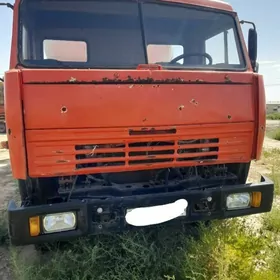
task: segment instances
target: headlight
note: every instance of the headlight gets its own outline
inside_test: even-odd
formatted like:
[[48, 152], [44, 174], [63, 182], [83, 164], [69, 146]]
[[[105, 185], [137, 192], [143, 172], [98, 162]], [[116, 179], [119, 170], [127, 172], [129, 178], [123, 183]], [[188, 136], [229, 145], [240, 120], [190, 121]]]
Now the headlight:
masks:
[[44, 230], [46, 233], [50, 233], [63, 231], [67, 231], [72, 230], [76, 228], [76, 216], [74, 212], [66, 212], [62, 213], [57, 213], [46, 215], [43, 219], [43, 224]]
[[235, 193], [227, 196], [227, 198], [226, 205], [228, 210], [243, 209], [250, 207], [251, 197], [250, 193]]

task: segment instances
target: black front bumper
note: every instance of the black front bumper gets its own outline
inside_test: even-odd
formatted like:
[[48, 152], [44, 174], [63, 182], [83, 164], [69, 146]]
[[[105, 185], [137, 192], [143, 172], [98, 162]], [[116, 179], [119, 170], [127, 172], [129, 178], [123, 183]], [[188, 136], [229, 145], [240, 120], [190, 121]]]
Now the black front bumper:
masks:
[[[151, 193], [147, 192], [140, 195], [117, 196], [94, 198], [47, 205], [24, 207], [17, 207], [14, 201], [10, 202], [8, 208], [8, 218], [10, 239], [13, 245], [23, 245], [48, 242], [68, 240], [82, 236], [114, 232], [119, 232], [136, 228], [126, 223], [125, 218], [126, 210], [132, 208], [143, 207], [166, 204], [183, 198], [187, 200], [189, 204], [186, 211], [186, 216], [176, 218], [173, 222], [181, 221], [187, 223], [217, 219], [222, 219], [266, 212], [270, 211], [272, 206], [274, 190], [274, 186], [273, 182], [263, 176], [260, 183], [254, 184], [233, 185], [216, 187], [196, 190], [182, 190], [169, 192]], [[77, 227], [75, 230], [49, 234], [42, 233], [36, 237], [31, 237], [29, 233], [29, 218], [36, 216], [42, 217], [47, 214], [66, 212], [71, 211], [76, 212], [77, 218]], [[262, 199], [260, 207], [237, 210], [226, 210], [226, 198], [229, 194], [242, 192], [262, 192]], [[102, 213], [98, 213], [98, 209], [102, 208]]]

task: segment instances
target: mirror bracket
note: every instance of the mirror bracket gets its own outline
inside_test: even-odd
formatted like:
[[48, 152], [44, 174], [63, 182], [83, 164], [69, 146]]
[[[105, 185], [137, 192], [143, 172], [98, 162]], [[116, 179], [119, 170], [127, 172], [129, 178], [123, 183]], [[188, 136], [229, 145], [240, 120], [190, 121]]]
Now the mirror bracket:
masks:
[[244, 23], [249, 24], [251, 24], [252, 25], [254, 30], [256, 30], [256, 26], [255, 23], [254, 23], [250, 21], [241, 20], [240, 23], [241, 24], [246, 24]]
[[13, 5], [9, 3], [4, 3], [0, 2], [0, 6], [5, 6], [13, 10], [14, 9], [14, 5]]

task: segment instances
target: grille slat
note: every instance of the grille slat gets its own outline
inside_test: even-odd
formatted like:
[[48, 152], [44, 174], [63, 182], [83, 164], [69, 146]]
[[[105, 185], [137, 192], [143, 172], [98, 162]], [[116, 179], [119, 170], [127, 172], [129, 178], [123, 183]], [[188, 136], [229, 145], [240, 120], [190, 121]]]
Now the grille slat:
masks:
[[182, 139], [180, 136], [180, 139], [160, 140], [156, 141], [154, 138], [149, 142], [139, 139], [134, 142], [129, 140], [124, 143], [115, 143], [79, 145], [75, 145], [76, 155], [76, 169], [89, 168], [105, 168], [123, 165], [127, 166], [136, 165], [147, 165], [170, 164], [175, 164], [176, 162], [193, 161], [198, 162], [201, 160], [217, 160], [219, 151], [219, 138], [201, 139]]

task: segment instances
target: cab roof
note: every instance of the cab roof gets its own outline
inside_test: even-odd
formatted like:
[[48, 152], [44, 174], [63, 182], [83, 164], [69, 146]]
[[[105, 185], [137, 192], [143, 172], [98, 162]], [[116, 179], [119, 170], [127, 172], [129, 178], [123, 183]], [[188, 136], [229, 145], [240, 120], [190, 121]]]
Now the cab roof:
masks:
[[233, 12], [232, 6], [230, 4], [220, 0], [163, 0], [161, 1], [169, 2], [186, 4], [199, 6], [216, 9]]
[[[225, 11], [233, 12], [233, 10], [232, 6], [224, 1], [220, 0], [160, 0], [160, 1], [172, 3], [178, 3], [192, 5], [202, 7], [217, 9]], [[23, 0], [16, 0], [16, 3], [18, 3], [22, 1]]]

